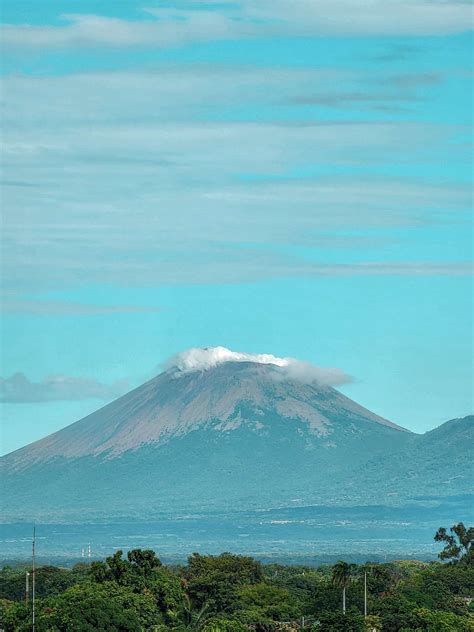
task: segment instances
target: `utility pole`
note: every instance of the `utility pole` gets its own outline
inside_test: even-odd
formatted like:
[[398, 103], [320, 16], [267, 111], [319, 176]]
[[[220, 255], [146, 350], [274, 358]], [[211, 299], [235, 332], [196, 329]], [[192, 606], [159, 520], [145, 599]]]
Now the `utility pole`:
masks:
[[35, 632], [35, 580], [36, 562], [35, 558], [36, 554], [35, 547], [36, 549], [36, 537], [35, 524], [33, 530], [32, 555], [32, 632]]
[[29, 578], [30, 574], [27, 570], [26, 575], [25, 594], [25, 603], [28, 604], [29, 598]]
[[364, 616], [366, 619], [367, 615], [367, 573], [365, 570], [364, 575]]

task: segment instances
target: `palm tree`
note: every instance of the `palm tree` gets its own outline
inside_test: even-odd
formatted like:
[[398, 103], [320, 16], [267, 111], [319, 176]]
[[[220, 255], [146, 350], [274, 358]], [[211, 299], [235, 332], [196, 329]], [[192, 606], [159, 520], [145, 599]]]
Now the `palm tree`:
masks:
[[351, 565], [343, 561], [338, 561], [333, 567], [332, 578], [332, 582], [336, 587], [342, 588], [343, 593], [343, 613], [346, 614], [346, 589], [350, 583], [351, 575], [354, 565]]
[[188, 630], [200, 630], [205, 624], [209, 607], [206, 602], [198, 611], [194, 608], [192, 603], [187, 594], [184, 594], [182, 606], [180, 612], [180, 618]]

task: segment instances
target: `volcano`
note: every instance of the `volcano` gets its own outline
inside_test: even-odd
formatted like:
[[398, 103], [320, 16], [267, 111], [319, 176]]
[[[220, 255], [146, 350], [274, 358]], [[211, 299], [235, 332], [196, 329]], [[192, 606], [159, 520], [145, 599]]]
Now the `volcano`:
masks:
[[[275, 363], [240, 360], [221, 362], [202, 368], [184, 370], [174, 366], [146, 383], [90, 415], [63, 429], [2, 458], [3, 516], [9, 520], [54, 519], [58, 520], [93, 519], [100, 517], [149, 517], [170, 512], [233, 510], [299, 503], [370, 503], [391, 497], [401, 501], [429, 489], [430, 481], [417, 480], [416, 490], [404, 484], [404, 454], [423, 454], [416, 442], [420, 437], [358, 405], [333, 387], [317, 379], [304, 379], [297, 373]], [[392, 486], [384, 472], [397, 469], [397, 483]]]

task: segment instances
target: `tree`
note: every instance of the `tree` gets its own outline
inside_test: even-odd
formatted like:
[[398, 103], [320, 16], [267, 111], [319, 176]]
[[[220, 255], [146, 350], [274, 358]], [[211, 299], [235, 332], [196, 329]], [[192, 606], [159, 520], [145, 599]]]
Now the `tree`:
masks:
[[248, 632], [248, 627], [238, 621], [229, 619], [221, 618], [213, 618], [206, 622], [202, 628], [202, 632]]
[[183, 583], [181, 579], [164, 567], [162, 567], [154, 570], [152, 577], [147, 581], [147, 588], [154, 596], [157, 605], [166, 623], [171, 624], [178, 620], [180, 612], [185, 596]]
[[263, 571], [260, 562], [256, 561], [252, 557], [237, 555], [226, 552], [217, 556], [209, 555], [201, 555], [197, 553], [192, 554], [188, 559], [188, 565], [186, 575], [191, 577], [214, 571], [230, 576], [240, 585], [256, 583], [263, 579]]
[[11, 602], [6, 600], [2, 600], [0, 612], [1, 618], [0, 627], [7, 632], [15, 632], [19, 630], [31, 630], [30, 620], [31, 614], [31, 609], [23, 602]]
[[380, 617], [376, 615], [368, 615], [365, 619], [364, 624], [365, 622], [365, 629], [368, 630], [376, 632], [380, 632], [382, 629], [382, 625]]
[[418, 628], [419, 618], [413, 613], [416, 606], [403, 595], [394, 592], [379, 601], [375, 609], [375, 614], [379, 615], [382, 622], [382, 628], [383, 632], [401, 632], [402, 629], [415, 630]]
[[443, 560], [450, 560], [455, 563], [461, 563], [469, 566], [474, 564], [474, 551], [472, 547], [474, 540], [474, 527], [466, 528], [464, 524], [461, 522], [450, 527], [450, 534], [448, 534], [446, 528], [440, 527], [434, 537], [435, 542], [445, 542], [444, 550], [439, 553], [439, 558]]
[[186, 582], [186, 589], [194, 607], [199, 610], [205, 605], [209, 608], [210, 614], [227, 613], [232, 612], [237, 606], [237, 592], [238, 588], [245, 585], [257, 583], [263, 579], [262, 565], [253, 558], [225, 553], [218, 556], [203, 556], [195, 553], [188, 560], [188, 565], [184, 572], [184, 578]]
[[346, 590], [350, 583], [351, 579], [351, 575], [354, 565], [349, 564], [343, 561], [339, 561], [333, 566], [332, 577], [332, 582], [336, 587], [342, 588], [343, 594], [343, 613], [346, 614]]
[[469, 625], [469, 622], [462, 618], [450, 612], [436, 611], [436, 612], [426, 609], [420, 609], [415, 611], [415, 615], [418, 616], [420, 628], [432, 632], [467, 632], [474, 629], [474, 625]]
[[127, 560], [123, 559], [123, 551], [119, 550], [115, 552], [112, 556], [106, 558], [106, 562], [93, 562], [90, 567], [90, 574], [94, 581], [99, 583], [112, 580], [121, 585], [134, 585], [144, 587], [146, 580], [153, 576], [154, 572], [161, 568], [162, 564], [153, 550], [132, 549], [127, 554]]
[[239, 601], [249, 623], [267, 619], [273, 621], [286, 621], [295, 619], [299, 617], [298, 602], [288, 589], [262, 582], [257, 584], [241, 587], [239, 597]]
[[113, 582], [106, 582], [100, 585], [86, 583], [77, 585], [67, 590], [58, 597], [50, 601], [48, 611], [43, 607], [40, 613], [40, 621], [43, 611], [47, 616], [48, 625], [44, 629], [64, 632], [91, 632], [98, 630], [105, 632], [139, 632], [152, 629], [153, 625], [161, 623], [161, 617], [152, 595], [147, 593], [137, 594], [128, 588], [119, 586]]
[[362, 579], [365, 573], [367, 573], [367, 584], [369, 593], [378, 594], [389, 591], [396, 582], [396, 581], [388, 566], [372, 563], [367, 563], [359, 567], [359, 574]]
[[364, 632], [366, 628], [365, 629], [364, 619], [362, 615], [356, 611], [349, 610], [349, 612], [342, 614], [339, 612], [324, 611], [318, 617], [317, 623], [313, 627], [314, 632]]
[[137, 570], [145, 576], [150, 575], [152, 571], [162, 566], [161, 562], [153, 550], [145, 549], [132, 549], [127, 554], [127, 560], [131, 563], [133, 568]]
[[123, 554], [123, 550], [117, 550], [113, 555], [106, 558], [106, 562], [109, 568], [112, 575], [113, 580], [120, 584], [125, 583], [125, 577], [128, 573], [130, 569], [130, 565], [127, 561], [122, 559]]
[[187, 630], [201, 630], [208, 618], [208, 606], [206, 603], [198, 609], [194, 607], [188, 595], [184, 594], [182, 606], [179, 615]]

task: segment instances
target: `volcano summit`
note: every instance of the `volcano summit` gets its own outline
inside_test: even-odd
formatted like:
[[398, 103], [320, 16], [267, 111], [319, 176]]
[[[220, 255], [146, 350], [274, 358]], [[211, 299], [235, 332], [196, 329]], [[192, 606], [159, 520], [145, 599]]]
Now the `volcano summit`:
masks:
[[43, 519], [71, 520], [107, 517], [148, 517], [173, 511], [221, 511], [291, 504], [373, 504], [386, 502], [403, 503], [434, 490], [429, 461], [437, 457], [444, 495], [462, 492], [469, 482], [454, 476], [458, 464], [468, 457], [465, 438], [472, 435], [472, 418], [451, 422], [450, 437], [461, 436], [451, 460], [441, 459], [444, 440], [428, 435], [418, 436], [359, 406], [333, 387], [349, 379], [339, 370], [316, 367], [290, 359], [238, 353], [219, 347], [211, 349], [194, 349], [176, 357], [160, 375], [76, 423], [2, 458], [3, 514], [8, 520]]

